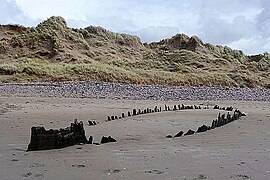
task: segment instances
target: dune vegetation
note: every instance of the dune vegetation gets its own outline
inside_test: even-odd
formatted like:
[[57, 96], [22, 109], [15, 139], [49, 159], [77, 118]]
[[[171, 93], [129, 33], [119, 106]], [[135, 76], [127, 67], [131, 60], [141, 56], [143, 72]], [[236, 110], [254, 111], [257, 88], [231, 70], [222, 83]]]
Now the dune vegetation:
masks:
[[84, 29], [77, 29], [69, 28], [63, 18], [59, 17], [52, 17], [41, 23], [36, 27], [27, 28], [16, 25], [4, 25], [0, 26], [0, 82], [25, 82], [48, 81], [103, 81], [142, 84], [164, 84], [182, 86], [226, 86], [230, 87], [234, 86], [239, 87], [270, 87], [270, 55], [266, 53], [258, 55], [250, 56], [245, 55], [242, 51], [234, 50], [228, 47], [216, 46], [204, 42], [195, 36], [189, 37], [183, 34], [179, 34], [167, 39], [152, 43], [142, 43], [138, 37], [124, 34], [113, 33], [103, 28], [90, 26]]

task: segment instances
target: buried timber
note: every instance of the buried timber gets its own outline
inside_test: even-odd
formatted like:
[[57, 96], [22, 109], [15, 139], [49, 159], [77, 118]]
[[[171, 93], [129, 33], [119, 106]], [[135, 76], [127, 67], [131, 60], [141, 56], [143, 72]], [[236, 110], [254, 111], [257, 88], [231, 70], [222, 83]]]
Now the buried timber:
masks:
[[[31, 127], [31, 139], [27, 151], [47, 150], [52, 149], [58, 149], [79, 144], [93, 144], [98, 145], [113, 142], [118, 142], [113, 137], [109, 136], [103, 136], [100, 143], [96, 142], [93, 143], [93, 136], [89, 136], [89, 140], [87, 140], [83, 124], [83, 121], [78, 122], [76, 118], [75, 121], [70, 126], [66, 128], [62, 128], [54, 130], [53, 129], [47, 130], [43, 127]], [[166, 138], [178, 137], [190, 135], [197, 133], [200, 133], [223, 126], [241, 118], [241, 116], [246, 116], [246, 114], [237, 109], [235, 109], [231, 106], [227, 107], [220, 107], [216, 105], [211, 109], [216, 110], [228, 111], [228, 114], [218, 114], [218, 118], [212, 121], [212, 124], [208, 126], [204, 124], [198, 127], [197, 131], [190, 129], [184, 134], [182, 130], [174, 136], [171, 135], [167, 135]], [[206, 110], [209, 109], [209, 106], [202, 107], [198, 105], [183, 105], [178, 104], [171, 106], [165, 105], [164, 108], [156, 106], [154, 108], [136, 109], [127, 112], [126, 116], [124, 112], [119, 116], [109, 116], [106, 123], [110, 123], [112, 121], [119, 120], [119, 121], [132, 116], [136, 116], [157, 113], [179, 111], [188, 110], [191, 114], [193, 110], [198, 110], [202, 109]], [[88, 126], [95, 126], [99, 124], [99, 122], [88, 120], [84, 120], [88, 122]]]

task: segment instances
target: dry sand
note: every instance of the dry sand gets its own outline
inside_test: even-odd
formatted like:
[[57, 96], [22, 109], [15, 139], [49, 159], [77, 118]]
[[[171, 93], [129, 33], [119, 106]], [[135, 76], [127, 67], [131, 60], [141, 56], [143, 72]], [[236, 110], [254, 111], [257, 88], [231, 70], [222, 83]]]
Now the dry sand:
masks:
[[[270, 179], [270, 102], [242, 101], [224, 101], [220, 102], [208, 101], [148, 101], [112, 100], [53, 98], [13, 98], [1, 97], [0, 103], [0, 179], [72, 179], [168, 179], [248, 179], [263, 180]], [[99, 142], [102, 135], [112, 135], [118, 142], [100, 145], [77, 145], [62, 149], [33, 152], [26, 152], [27, 146], [30, 140], [30, 127], [41, 125], [48, 129], [53, 128], [67, 127], [76, 118], [84, 121], [87, 139], [91, 134], [94, 138], [94, 142]], [[179, 138], [168, 139], [164, 137], [170, 134], [174, 135], [181, 130], [186, 131], [190, 128], [195, 129], [204, 123], [210, 125], [212, 120], [216, 118], [219, 110], [190, 110], [158, 113], [136, 116], [110, 122], [106, 122], [108, 115], [118, 115], [134, 108], [144, 108], [167, 104], [217, 104], [223, 106], [231, 105], [240, 109], [249, 115], [224, 126], [207, 132]], [[86, 126], [88, 120], [94, 120], [100, 123], [95, 126]]]

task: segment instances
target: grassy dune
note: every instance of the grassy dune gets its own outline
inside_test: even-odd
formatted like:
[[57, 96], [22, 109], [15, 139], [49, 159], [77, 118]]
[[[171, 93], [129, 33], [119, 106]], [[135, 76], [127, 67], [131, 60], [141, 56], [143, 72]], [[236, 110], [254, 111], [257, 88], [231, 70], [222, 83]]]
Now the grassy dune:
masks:
[[207, 43], [203, 43], [197, 36], [189, 37], [182, 34], [178, 34], [170, 38], [154, 43], [146, 44], [142, 44], [138, 37], [111, 32], [103, 28], [90, 26], [84, 29], [73, 29], [68, 27], [64, 19], [60, 17], [52, 17], [41, 23], [36, 27], [26, 28], [19, 26], [0, 26], [0, 82], [22, 82], [45, 81], [104, 81], [143, 84], [162, 84], [186, 86], [211, 86], [215, 85], [226, 86], [251, 87], [270, 87], [270, 55], [266, 53], [262, 55], [252, 56], [246, 56], [242, 51], [234, 50], [228, 47], [216, 46]]
[[214, 85], [229, 86], [247, 86], [254, 87], [261, 83], [261, 77], [245, 72], [236, 72], [232, 73], [228, 72], [220, 72], [205, 70], [199, 70], [186, 65], [180, 65], [176, 66], [171, 64], [161, 66], [156, 64], [155, 62], [149, 62], [149, 64], [137, 63], [129, 63], [121, 61], [113, 61], [106, 63], [96, 61], [92, 61], [87, 63], [52, 63], [48, 61], [37, 59], [27, 59], [27, 58], [16, 62], [0, 64], [0, 71], [2, 75], [2, 81], [13, 82], [53, 81], [73, 81], [77, 80], [90, 81], [94, 80], [101, 81], [117, 82], [141, 84], [162, 84], [177, 85], [198, 86], [205, 85], [210, 86]]

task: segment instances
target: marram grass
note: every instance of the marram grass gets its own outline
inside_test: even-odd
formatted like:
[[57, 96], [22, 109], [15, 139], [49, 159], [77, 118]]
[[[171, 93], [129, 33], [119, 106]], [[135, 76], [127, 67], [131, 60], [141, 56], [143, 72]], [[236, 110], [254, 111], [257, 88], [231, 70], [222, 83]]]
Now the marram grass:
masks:
[[7, 77], [3, 76], [0, 80], [1, 82], [9, 81], [17, 82], [46, 81], [73, 81], [77, 80], [82, 81], [99, 81], [116, 82], [140, 84], [162, 84], [188, 86], [200, 86], [204, 85], [209, 86], [213, 86], [217, 85], [222, 86], [254, 86], [260, 84], [261, 79], [255, 75], [241, 72], [230, 73], [222, 72], [211, 72], [207, 70], [203, 71], [193, 70], [188, 70], [191, 72], [182, 73], [180, 69], [188, 69], [188, 67], [184, 65], [179, 65], [181, 66], [178, 71], [168, 71], [168, 67], [164, 67], [164, 69], [155, 67], [154, 65], [147, 68], [141, 68], [142, 65], [132, 65], [119, 62], [117, 63], [103, 63], [96, 61], [91, 61], [87, 63], [52, 63], [45, 60], [27, 58], [19, 61], [7, 64], [0, 64], [0, 75], [8, 75]]

